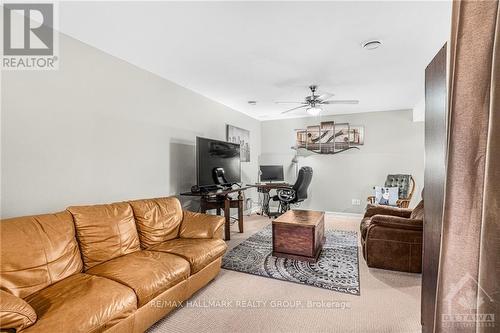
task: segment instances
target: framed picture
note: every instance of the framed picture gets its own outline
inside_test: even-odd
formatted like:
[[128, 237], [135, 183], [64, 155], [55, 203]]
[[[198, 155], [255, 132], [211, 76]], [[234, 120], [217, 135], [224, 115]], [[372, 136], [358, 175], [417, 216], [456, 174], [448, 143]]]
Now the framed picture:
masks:
[[364, 143], [364, 126], [352, 125], [354, 126], [350, 126], [349, 133], [349, 141], [350, 145], [363, 145]]
[[334, 138], [333, 133], [334, 135], [335, 124], [332, 120], [327, 122], [322, 122], [320, 123], [321, 129], [321, 138], [320, 142], [323, 144], [332, 142]]
[[307, 138], [307, 132], [308, 131], [300, 129], [302, 130], [296, 130], [296, 147], [299, 148], [306, 148]]
[[320, 149], [322, 153], [329, 153], [334, 152], [335, 127], [335, 123], [332, 121], [328, 121], [326, 122], [321, 122], [320, 124], [321, 128], [320, 143], [321, 144]]
[[319, 149], [320, 145], [319, 143], [321, 138], [320, 137], [320, 126], [318, 125], [315, 125], [311, 126], [307, 126], [307, 148], [310, 150], [316, 151]]
[[248, 130], [244, 129], [234, 126], [230, 125], [226, 125], [226, 141], [234, 143], [240, 144], [240, 154], [241, 162], [250, 162], [250, 133]]
[[350, 144], [349, 137], [350, 127], [349, 123], [335, 123], [334, 128], [335, 128], [334, 143], [334, 147], [335, 151], [340, 150], [342, 150], [348, 148]]

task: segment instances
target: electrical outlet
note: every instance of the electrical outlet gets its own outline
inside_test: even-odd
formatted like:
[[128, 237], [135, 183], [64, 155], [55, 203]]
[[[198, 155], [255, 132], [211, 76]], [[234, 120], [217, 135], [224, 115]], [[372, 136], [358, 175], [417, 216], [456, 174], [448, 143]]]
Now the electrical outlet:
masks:
[[352, 199], [352, 205], [355, 206], [360, 206], [361, 204], [361, 203], [360, 199]]

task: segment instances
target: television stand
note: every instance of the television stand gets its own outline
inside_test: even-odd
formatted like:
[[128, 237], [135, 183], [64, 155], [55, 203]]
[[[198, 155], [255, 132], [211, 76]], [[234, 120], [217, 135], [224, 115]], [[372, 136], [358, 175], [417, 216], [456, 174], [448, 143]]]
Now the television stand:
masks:
[[[238, 221], [239, 233], [243, 232], [243, 192], [251, 187], [241, 187], [236, 189], [231, 189], [210, 191], [190, 192], [184, 192], [179, 194], [183, 196], [193, 196], [200, 197], [200, 211], [205, 214], [207, 210], [216, 209], [217, 215], [221, 215], [221, 211], [224, 210], [225, 224], [225, 239], [226, 241], [230, 240], [230, 208], [238, 208]], [[238, 193], [237, 198], [231, 198], [230, 194], [234, 193]]]

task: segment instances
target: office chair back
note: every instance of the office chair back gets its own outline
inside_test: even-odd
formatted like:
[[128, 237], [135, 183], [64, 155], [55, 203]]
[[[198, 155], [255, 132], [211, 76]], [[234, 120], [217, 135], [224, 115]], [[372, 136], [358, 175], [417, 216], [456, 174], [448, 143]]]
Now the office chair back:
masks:
[[313, 171], [311, 167], [310, 167], [304, 166], [306, 167], [301, 167], [298, 174], [298, 178], [293, 186], [294, 191], [295, 189], [296, 197], [294, 201], [295, 202], [301, 202], [307, 199], [307, 191], [312, 179]]

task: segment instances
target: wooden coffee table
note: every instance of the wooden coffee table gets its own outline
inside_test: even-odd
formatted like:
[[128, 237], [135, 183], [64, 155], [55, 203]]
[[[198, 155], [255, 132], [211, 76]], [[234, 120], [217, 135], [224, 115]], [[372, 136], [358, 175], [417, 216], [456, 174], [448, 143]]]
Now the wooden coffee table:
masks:
[[290, 210], [277, 218], [272, 223], [273, 245], [273, 256], [289, 258], [312, 262], [316, 262], [320, 254], [325, 241], [324, 232], [324, 212], [303, 210]]

